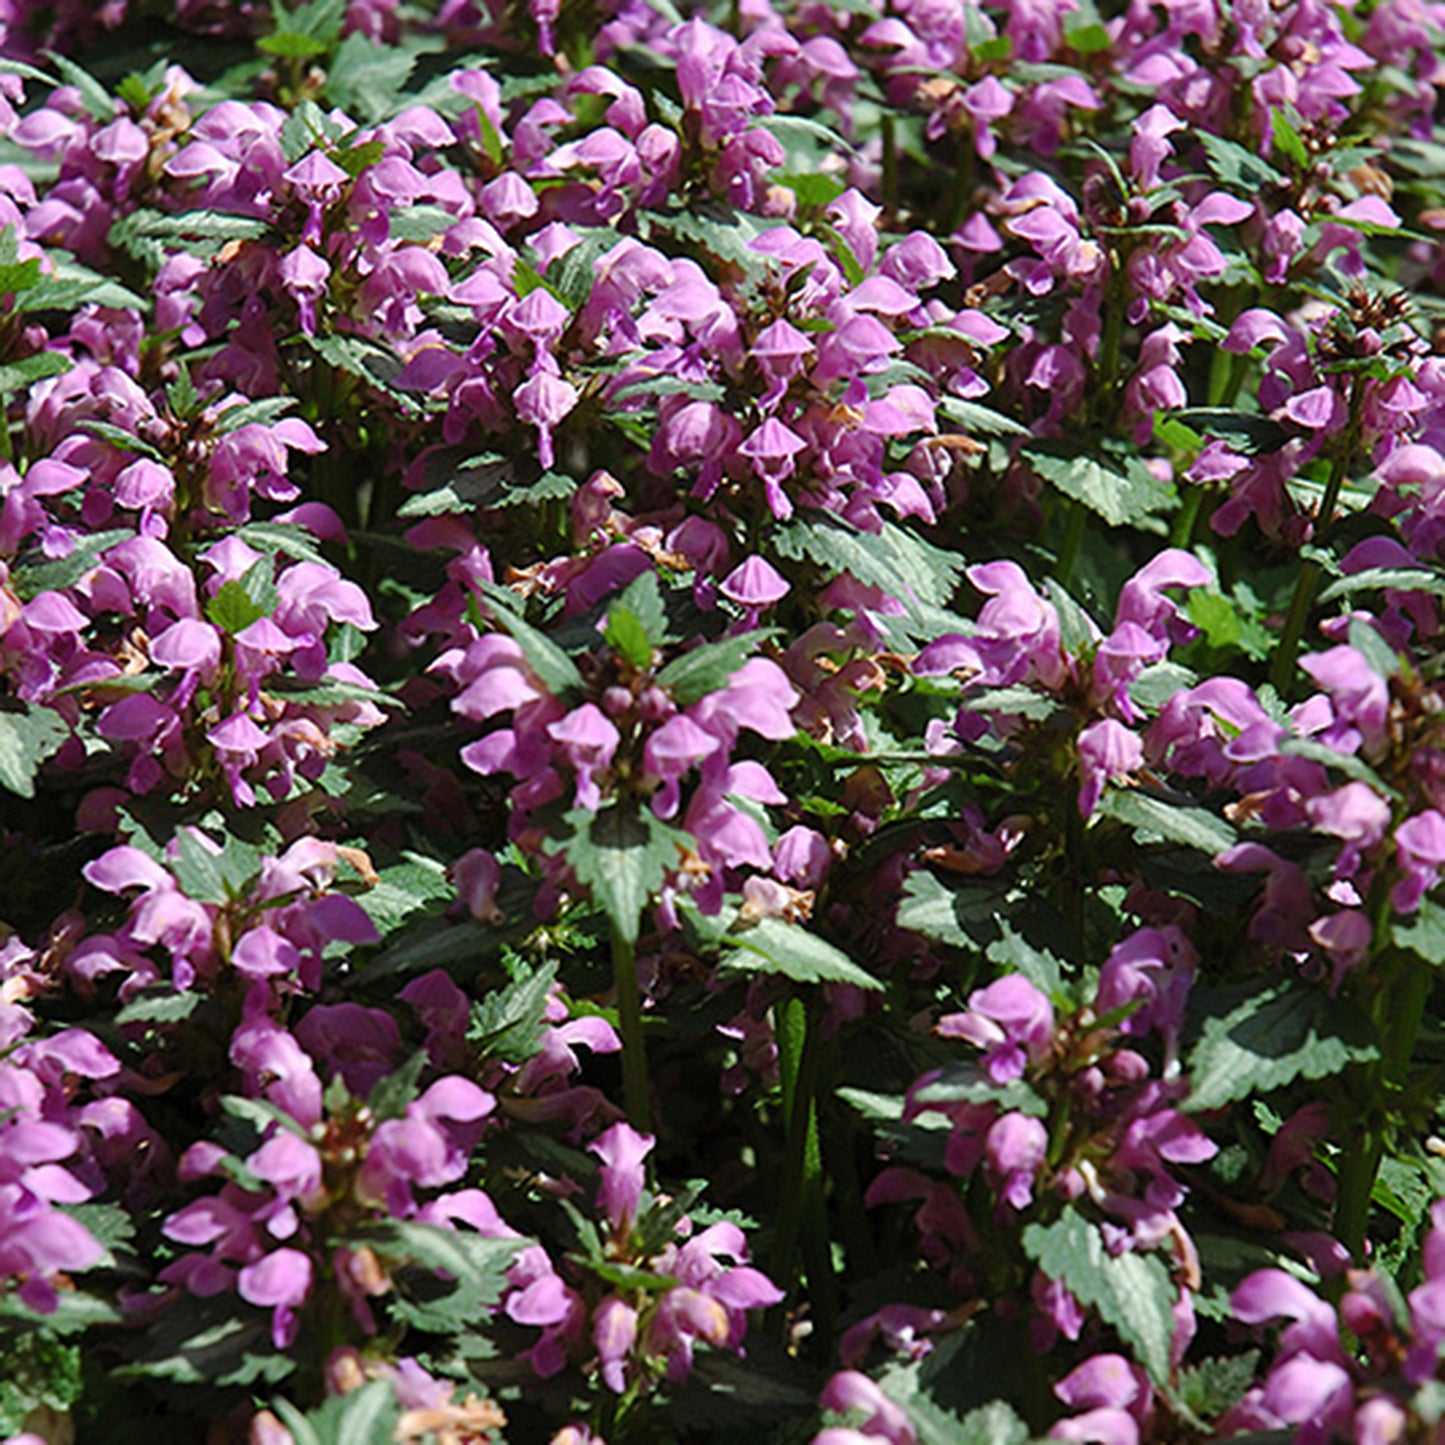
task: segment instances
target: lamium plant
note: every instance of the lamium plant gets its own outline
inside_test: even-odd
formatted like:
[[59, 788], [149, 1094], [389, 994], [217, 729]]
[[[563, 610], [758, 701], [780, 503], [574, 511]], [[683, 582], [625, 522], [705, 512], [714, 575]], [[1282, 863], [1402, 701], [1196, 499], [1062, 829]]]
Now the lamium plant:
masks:
[[0, 0], [0, 1441], [217, 1445], [700, 1445], [752, 1435], [773, 1445], [1445, 1441], [1445, 1113], [1438, 971], [1445, 962], [1445, 313], [1445, 123], [1438, 118], [1445, 7], [1432, 1], [752, 0], [111, 0], [99, 5]]

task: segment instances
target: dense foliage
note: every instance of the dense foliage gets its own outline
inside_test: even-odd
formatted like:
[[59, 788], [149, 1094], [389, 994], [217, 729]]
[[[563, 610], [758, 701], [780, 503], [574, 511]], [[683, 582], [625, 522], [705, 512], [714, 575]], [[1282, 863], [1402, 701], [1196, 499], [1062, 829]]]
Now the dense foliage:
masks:
[[774, 1445], [1445, 1441], [1445, 1147], [1442, 1114], [1445, 821], [1445, 135], [1436, 117], [1445, 5], [1417, 0], [742, 0], [693, 11], [670, 0], [0, 0], [0, 1435], [23, 1441], [626, 1445], [756, 1438]]

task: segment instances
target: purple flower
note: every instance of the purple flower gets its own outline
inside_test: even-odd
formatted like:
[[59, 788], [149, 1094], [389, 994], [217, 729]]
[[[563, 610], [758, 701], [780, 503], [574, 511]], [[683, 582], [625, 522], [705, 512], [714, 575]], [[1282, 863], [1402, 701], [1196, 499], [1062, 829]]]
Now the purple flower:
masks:
[[277, 1350], [288, 1348], [295, 1340], [300, 1325], [294, 1311], [309, 1297], [313, 1271], [310, 1257], [296, 1249], [282, 1248], [241, 1269], [237, 1277], [237, 1290], [249, 1303], [273, 1308], [272, 1338]]
[[638, 1133], [625, 1123], [617, 1123], [588, 1146], [603, 1162], [599, 1172], [598, 1206], [606, 1215], [615, 1238], [625, 1239], [632, 1226], [645, 1183], [644, 1160], [654, 1146], [654, 1138]]
[[1143, 765], [1144, 756], [1142, 740], [1121, 723], [1113, 719], [1104, 719], [1091, 724], [1080, 733], [1078, 742], [1081, 770], [1081, 785], [1078, 803], [1080, 813], [1086, 818], [1090, 816], [1098, 802], [1106, 782], [1124, 779]]
[[576, 805], [589, 811], [596, 811], [601, 803], [601, 794], [595, 776], [609, 766], [620, 740], [620, 734], [615, 726], [597, 706], [588, 702], [547, 726], [547, 732], [561, 747], [561, 751], [576, 772]]
[[968, 1012], [942, 1018], [935, 1030], [941, 1037], [966, 1039], [984, 1051], [983, 1067], [995, 1083], [1003, 1084], [1022, 1077], [1028, 1063], [1043, 1056], [1053, 1034], [1053, 1009], [1048, 999], [1020, 974], [1010, 974], [970, 995]]
[[1047, 1131], [1041, 1120], [1018, 1112], [1009, 1112], [1001, 1116], [988, 1130], [984, 1148], [985, 1168], [991, 1185], [1001, 1201], [1017, 1212], [1026, 1208], [1032, 1200], [1034, 1182], [1046, 1156], [1048, 1140]]
[[1395, 832], [1396, 860], [1401, 875], [1391, 892], [1391, 904], [1397, 913], [1414, 913], [1427, 893], [1436, 885], [1441, 867], [1445, 867], [1445, 816], [1433, 808], [1406, 820]]

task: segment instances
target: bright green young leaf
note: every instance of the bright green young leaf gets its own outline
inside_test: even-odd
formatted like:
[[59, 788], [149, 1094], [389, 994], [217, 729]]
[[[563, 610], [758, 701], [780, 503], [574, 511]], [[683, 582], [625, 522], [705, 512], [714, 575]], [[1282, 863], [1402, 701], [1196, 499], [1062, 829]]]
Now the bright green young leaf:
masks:
[[234, 636], [248, 626], [266, 615], [265, 610], [254, 603], [242, 582], [233, 578], [225, 581], [206, 605], [205, 611], [208, 620], [228, 634]]
[[281, 31], [257, 40], [257, 48], [268, 54], [285, 59], [309, 59], [326, 53], [327, 45], [317, 38], [294, 31]]
[[640, 671], [650, 667], [652, 659], [652, 647], [645, 627], [633, 611], [619, 602], [609, 610], [603, 638], [614, 652], [632, 667]]
[[82, 1389], [81, 1357], [79, 1347], [65, 1343], [44, 1330], [0, 1335], [0, 1355], [5, 1361], [5, 1372], [0, 1378], [0, 1429], [7, 1437], [21, 1435], [32, 1412], [41, 1409], [64, 1413], [80, 1397]]

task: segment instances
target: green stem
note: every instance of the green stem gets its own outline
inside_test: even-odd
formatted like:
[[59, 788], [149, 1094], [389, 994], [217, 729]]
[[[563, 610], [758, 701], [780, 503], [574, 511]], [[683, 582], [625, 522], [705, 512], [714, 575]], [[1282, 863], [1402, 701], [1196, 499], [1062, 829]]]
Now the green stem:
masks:
[[0, 391], [0, 460], [14, 463], [14, 453], [8, 417], [8, 399], [4, 393]]
[[[1310, 557], [1302, 563], [1282, 634], [1271, 665], [1270, 682], [1283, 697], [1293, 676], [1300, 645], [1322, 571], [1318, 561]], [[1363, 379], [1357, 376], [1352, 388], [1349, 406], [1349, 419], [1333, 456], [1331, 468], [1318, 516], [1317, 529], [1321, 538], [1329, 526], [1358, 443], [1364, 392]]]
[[1175, 518], [1171, 534], [1171, 542], [1175, 547], [1188, 548], [1192, 540], [1203, 500], [1205, 488], [1197, 483], [1187, 484], [1180, 509]]
[[881, 133], [882, 145], [881, 190], [884, 207], [891, 213], [897, 213], [899, 201], [899, 181], [896, 124], [892, 114], [885, 112], [882, 121]]
[[[804, 1222], [802, 1249], [814, 1327], [812, 1342], [819, 1358], [828, 1359], [832, 1348], [834, 1322], [838, 1310], [837, 1287], [833, 1265], [819, 1115], [819, 1085], [823, 1048], [816, 1046], [805, 1048], [805, 1061], [799, 1094], [806, 1093], [806, 1118], [802, 1127], [803, 1139], [802, 1217]], [[816, 1039], [820, 1021], [815, 1011], [808, 1021], [809, 1041]], [[830, 1069], [829, 1077], [837, 1077]]]
[[642, 1027], [642, 1015], [633, 941], [614, 926], [612, 934], [612, 953], [619, 1028], [622, 1050], [624, 1104], [629, 1124], [640, 1133], [651, 1134], [648, 1074]]
[[[822, 1200], [821, 1154], [816, 1111], [816, 1094], [819, 1071], [818, 1030], [803, 999], [793, 995], [774, 1011], [785, 1136], [776, 1228], [772, 1257], [772, 1278], [790, 1292], [797, 1280], [796, 1256], [801, 1225], [806, 1211], [811, 1225], [816, 1225], [817, 1206]], [[817, 1288], [816, 1265], [809, 1247], [809, 1283]], [[810, 1227], [810, 1247], [816, 1243]]]
[[1076, 564], [1083, 536], [1085, 523], [1085, 510], [1079, 502], [1071, 500], [1067, 504], [1066, 520], [1054, 571], [1055, 578], [1059, 584], [1067, 590]]
[[1382, 1024], [1381, 1057], [1361, 1073], [1357, 1097], [1362, 1095], [1366, 1109], [1363, 1127], [1356, 1131], [1341, 1166], [1335, 1213], [1335, 1233], [1356, 1259], [1363, 1261], [1373, 1192], [1387, 1142], [1389, 1105], [1408, 1083], [1412, 1058], [1428, 1000], [1432, 980], [1430, 966], [1411, 954], [1384, 954], [1374, 1011]]

